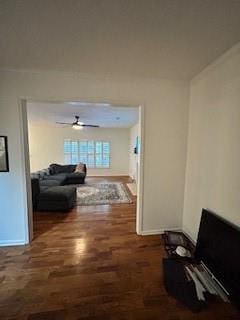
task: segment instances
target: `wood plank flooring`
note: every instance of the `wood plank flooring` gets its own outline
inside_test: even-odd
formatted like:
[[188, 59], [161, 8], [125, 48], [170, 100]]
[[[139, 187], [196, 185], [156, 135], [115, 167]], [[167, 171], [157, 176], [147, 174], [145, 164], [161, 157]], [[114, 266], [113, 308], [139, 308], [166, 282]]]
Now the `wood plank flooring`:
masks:
[[[213, 319], [222, 320], [239, 319], [236, 311], [231, 305], [216, 301], [206, 310], [197, 314], [192, 313], [174, 299], [168, 296], [164, 288], [161, 261], [165, 255], [160, 236], [136, 236], [135, 229], [136, 200], [133, 196], [133, 203], [129, 204], [77, 207], [69, 213], [43, 213], [35, 215], [34, 228], [35, 239], [30, 245], [22, 247], [0, 248], [0, 319], [56, 320], [69, 319], [99, 319], [103, 320], [114, 319], [164, 320]], [[130, 178], [124, 177], [116, 178], [88, 178], [88, 181], [121, 181], [126, 184]]]

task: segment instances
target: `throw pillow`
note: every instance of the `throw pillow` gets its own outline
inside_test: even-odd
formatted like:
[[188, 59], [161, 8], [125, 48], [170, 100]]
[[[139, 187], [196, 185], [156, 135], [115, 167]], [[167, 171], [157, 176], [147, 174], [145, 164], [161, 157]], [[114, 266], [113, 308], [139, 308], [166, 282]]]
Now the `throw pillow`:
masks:
[[50, 170], [51, 174], [57, 174], [66, 172], [64, 170], [64, 166], [57, 164], [51, 164], [50, 166]]
[[75, 172], [77, 172], [84, 173], [85, 171], [85, 165], [83, 163], [79, 163], [76, 167]]

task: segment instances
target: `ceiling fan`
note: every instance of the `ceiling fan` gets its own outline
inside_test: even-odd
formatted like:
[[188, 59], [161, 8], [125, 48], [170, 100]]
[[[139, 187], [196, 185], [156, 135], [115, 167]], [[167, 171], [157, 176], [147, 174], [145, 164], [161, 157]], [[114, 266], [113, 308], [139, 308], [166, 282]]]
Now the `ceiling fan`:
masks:
[[71, 122], [73, 123], [60, 122], [56, 122], [56, 124], [61, 124], [68, 125], [72, 126], [73, 129], [77, 129], [78, 130], [83, 129], [83, 127], [88, 127], [99, 128], [99, 125], [85, 124], [83, 122], [79, 121], [79, 116], [75, 116], [75, 121]]

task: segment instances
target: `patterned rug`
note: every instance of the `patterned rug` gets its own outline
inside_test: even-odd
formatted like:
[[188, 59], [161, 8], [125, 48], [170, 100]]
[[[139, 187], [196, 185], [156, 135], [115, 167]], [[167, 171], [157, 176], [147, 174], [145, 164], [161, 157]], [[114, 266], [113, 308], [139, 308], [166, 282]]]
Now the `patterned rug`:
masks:
[[77, 206], [96, 205], [110, 204], [125, 203], [133, 203], [127, 192], [123, 184], [118, 182], [113, 182], [109, 183], [86, 184], [78, 186], [77, 191]]

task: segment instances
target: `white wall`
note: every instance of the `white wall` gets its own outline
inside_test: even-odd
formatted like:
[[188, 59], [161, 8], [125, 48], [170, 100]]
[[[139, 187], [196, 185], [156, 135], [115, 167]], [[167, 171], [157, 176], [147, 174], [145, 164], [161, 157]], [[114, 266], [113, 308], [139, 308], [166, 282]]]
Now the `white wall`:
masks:
[[129, 128], [90, 128], [82, 130], [75, 130], [70, 127], [61, 127], [47, 124], [29, 123], [29, 139], [30, 161], [30, 166], [32, 172], [48, 167], [52, 163], [64, 164], [64, 159], [63, 144], [65, 139], [80, 140], [98, 140], [109, 141], [111, 150], [110, 161], [110, 169], [92, 169], [88, 168], [88, 176], [95, 175], [128, 175], [129, 169]]
[[185, 196], [183, 223], [184, 230], [194, 239], [196, 239], [200, 220], [201, 210], [203, 207], [211, 209], [225, 218], [236, 224], [240, 225], [240, 110], [240, 43], [228, 52], [211, 65], [192, 81], [191, 88], [188, 147], [187, 166]]
[[137, 171], [137, 165], [139, 165], [139, 154], [134, 154], [134, 149], [136, 146], [136, 139], [137, 135], [140, 139], [139, 124], [135, 124], [134, 126], [130, 128], [129, 133], [129, 176], [136, 181], [137, 181], [138, 176]]
[[[0, 172], [0, 245], [23, 244], [28, 240], [25, 225], [26, 227], [27, 215], [27, 199], [25, 191], [26, 187], [24, 176], [25, 171], [24, 160], [22, 149], [22, 139], [23, 135], [22, 126], [22, 118], [19, 113], [18, 102], [16, 97], [6, 97], [1, 90], [2, 86], [0, 84], [0, 135], [8, 135], [9, 167], [10, 171], [6, 173]], [[8, 120], [11, 119], [14, 121], [10, 126]], [[14, 120], [14, 109], [16, 112], [16, 120]]]
[[145, 110], [145, 121], [144, 174], [143, 207], [143, 233], [153, 233], [165, 228], [181, 227], [182, 218], [186, 157], [189, 87], [188, 82], [164, 80], [154, 80], [126, 78], [104, 78], [75, 74], [56, 72], [29, 72], [1, 71], [0, 76], [0, 122], [1, 134], [6, 134], [9, 138], [9, 149], [10, 173], [0, 173], [0, 190], [1, 194], [0, 209], [1, 220], [0, 225], [0, 239], [2, 243], [25, 241], [25, 222], [27, 213], [26, 206], [26, 195], [25, 177], [23, 156], [22, 127], [19, 104], [20, 98], [30, 98], [43, 101], [62, 100], [77, 100], [97, 102], [108, 102], [123, 105], [129, 105], [136, 106], [143, 103]]

